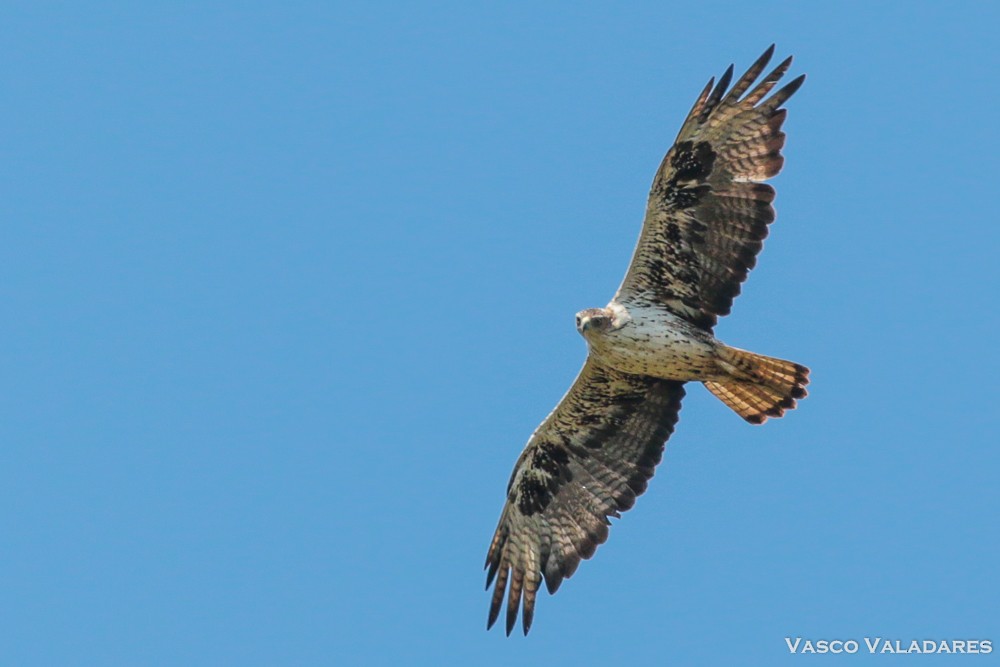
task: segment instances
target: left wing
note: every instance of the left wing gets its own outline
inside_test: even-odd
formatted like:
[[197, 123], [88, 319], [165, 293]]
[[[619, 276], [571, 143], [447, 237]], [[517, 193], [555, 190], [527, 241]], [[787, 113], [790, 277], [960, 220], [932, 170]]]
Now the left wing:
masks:
[[784, 161], [780, 153], [786, 137], [780, 129], [787, 111], [779, 107], [801, 86], [805, 76], [799, 76], [769, 98], [764, 99], [791, 65], [791, 57], [782, 62], [755, 87], [750, 89], [773, 55], [773, 44], [727, 92], [734, 71], [731, 65], [714, 88], [711, 80], [699, 97], [654, 178], [641, 234], [630, 267], [615, 300], [658, 304], [708, 331], [716, 324], [718, 316], [728, 314], [741, 285], [753, 267], [774, 216], [774, 188], [761, 182], [779, 173]]
[[631, 508], [637, 496], [644, 492], [676, 423], [684, 391], [683, 383], [619, 373], [590, 357], [566, 396], [534, 433], [517, 462], [508, 485], [507, 499], [486, 559], [487, 589], [496, 578], [487, 627], [491, 627], [498, 618], [509, 580], [505, 631], [510, 635], [523, 599], [522, 629], [526, 635], [532, 622], [537, 591], [543, 576], [550, 594], [557, 590], [563, 579], [571, 576], [582, 559], [589, 558], [608, 537], [609, 517]]

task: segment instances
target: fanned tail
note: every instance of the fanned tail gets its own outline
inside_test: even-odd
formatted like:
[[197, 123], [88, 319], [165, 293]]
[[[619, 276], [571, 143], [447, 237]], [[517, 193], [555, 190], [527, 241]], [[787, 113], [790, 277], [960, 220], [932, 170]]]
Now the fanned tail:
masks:
[[797, 363], [756, 354], [735, 348], [725, 347], [720, 351], [720, 366], [732, 375], [732, 379], [704, 382], [705, 386], [715, 395], [749, 423], [762, 424], [769, 417], [780, 418], [785, 411], [796, 408], [796, 400], [808, 395], [805, 387], [809, 381], [809, 369]]

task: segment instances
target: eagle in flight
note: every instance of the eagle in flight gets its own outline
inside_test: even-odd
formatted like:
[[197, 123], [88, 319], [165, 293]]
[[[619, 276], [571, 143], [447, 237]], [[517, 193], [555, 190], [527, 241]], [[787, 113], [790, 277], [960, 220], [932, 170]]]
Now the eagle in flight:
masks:
[[774, 220], [774, 189], [763, 182], [782, 168], [784, 104], [803, 83], [802, 75], [767, 97], [791, 64], [791, 56], [754, 85], [773, 55], [773, 44], [732, 87], [733, 67], [728, 68], [717, 84], [711, 79], [698, 98], [653, 179], [641, 234], [625, 279], [607, 307], [586, 309], [576, 314], [576, 327], [588, 344], [588, 358], [569, 391], [531, 437], [515, 465], [507, 490], [507, 498], [486, 559], [487, 589], [494, 583], [487, 628], [496, 623], [506, 594], [506, 631], [509, 636], [521, 609], [523, 632], [529, 632], [542, 579], [551, 594], [607, 539], [611, 517], [619, 517], [644, 492], [676, 423], [686, 381], [699, 381], [746, 421], [757, 425], [790, 409], [805, 395], [809, 370], [802, 365], [730, 347], [712, 336], [717, 317], [728, 314]]

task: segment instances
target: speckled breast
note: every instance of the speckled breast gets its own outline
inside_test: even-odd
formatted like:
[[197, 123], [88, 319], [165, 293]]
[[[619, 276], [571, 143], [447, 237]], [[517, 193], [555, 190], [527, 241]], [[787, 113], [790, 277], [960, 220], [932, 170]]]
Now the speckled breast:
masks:
[[717, 366], [715, 353], [716, 341], [710, 334], [695, 327], [686, 321], [665, 310], [632, 307], [627, 309], [629, 320], [619, 328], [606, 332], [597, 332], [587, 337], [592, 352], [605, 363], [623, 372], [677, 380], [704, 380], [717, 378], [725, 375]]

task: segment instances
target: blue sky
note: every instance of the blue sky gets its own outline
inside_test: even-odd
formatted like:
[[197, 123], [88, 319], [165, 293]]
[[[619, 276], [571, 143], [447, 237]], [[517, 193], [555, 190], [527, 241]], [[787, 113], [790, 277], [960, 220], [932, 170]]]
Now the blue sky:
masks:
[[[1, 181], [0, 326], [0, 663], [14, 665], [780, 664], [810, 659], [789, 654], [783, 638], [1000, 639], [997, 402], [997, 176], [1000, 13], [983, 3], [513, 3], [240, 3], [8, 3], [0, 11]], [[560, 398], [585, 358], [572, 315], [607, 302], [622, 277], [637, 236], [650, 180], [698, 91], [732, 61], [740, 72], [773, 41], [809, 80], [788, 105], [786, 169], [776, 180], [778, 217], [757, 268], [717, 334], [730, 344], [803, 362], [813, 369], [810, 397], [784, 419], [751, 428], [701, 388], [693, 385], [650, 491], [612, 528], [610, 541], [553, 597], [542, 595], [529, 638], [487, 631], [483, 563], [511, 467], [531, 431]], [[886, 656], [855, 655], [839, 660], [885, 662]]]

